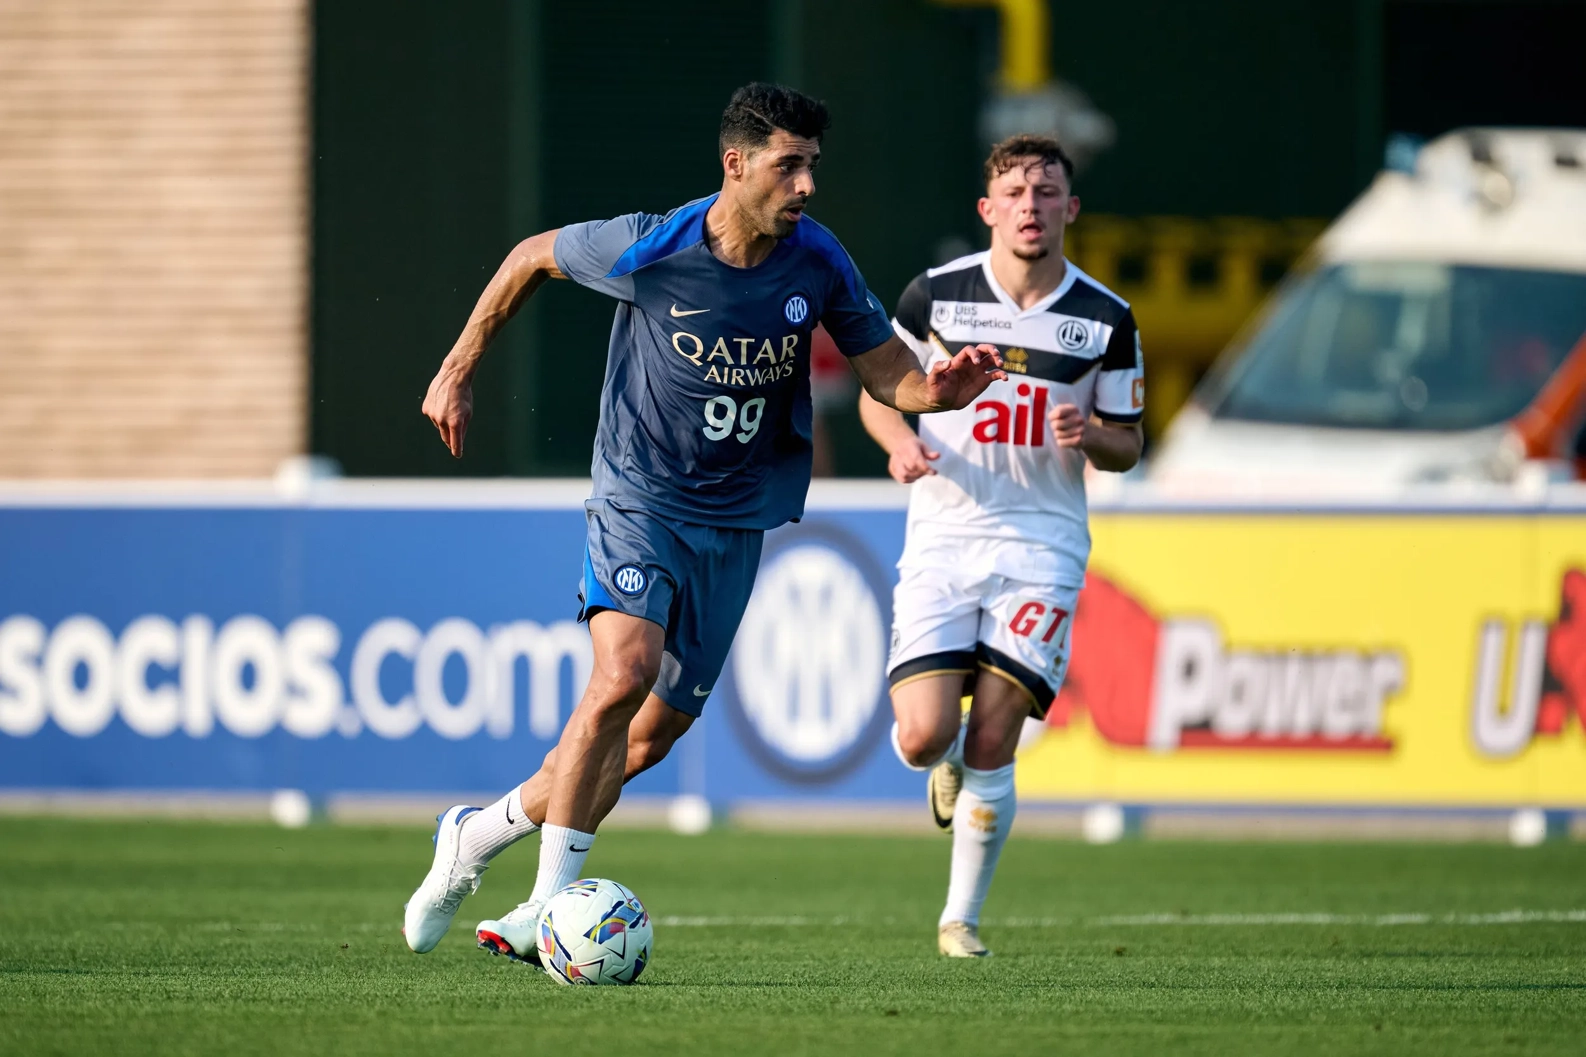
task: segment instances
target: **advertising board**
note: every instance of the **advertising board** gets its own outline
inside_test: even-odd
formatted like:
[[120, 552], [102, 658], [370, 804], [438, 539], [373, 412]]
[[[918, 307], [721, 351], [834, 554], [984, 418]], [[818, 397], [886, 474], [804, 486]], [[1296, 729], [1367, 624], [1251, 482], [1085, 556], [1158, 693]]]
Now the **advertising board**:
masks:
[[1456, 806], [1586, 805], [1586, 515], [1577, 511], [1381, 511], [1342, 513], [1320, 511], [1099, 513], [1093, 520], [1094, 549], [1088, 582], [1077, 607], [1069, 682], [1049, 715], [1048, 733], [1021, 759], [1020, 790], [1033, 797], [1272, 804]]
[[[263, 493], [0, 498], [0, 788], [38, 790], [273, 790], [420, 794], [503, 789], [532, 772], [552, 745], [591, 672], [588, 632], [574, 621], [584, 525], [579, 483], [447, 487], [338, 483], [297, 498]], [[1041, 734], [1022, 750], [1017, 781], [1027, 801], [1444, 808], [1586, 805], [1586, 505], [1500, 503], [1481, 508], [1225, 509], [1131, 502], [1096, 509], [1091, 574], [1076, 609], [1070, 677]], [[919, 797], [921, 777], [899, 766], [887, 744], [886, 654], [906, 492], [887, 486], [817, 486], [807, 518], [769, 534], [755, 594], [702, 722], [669, 759], [634, 782], [635, 793], [698, 792], [721, 804], [750, 799], [901, 800]]]

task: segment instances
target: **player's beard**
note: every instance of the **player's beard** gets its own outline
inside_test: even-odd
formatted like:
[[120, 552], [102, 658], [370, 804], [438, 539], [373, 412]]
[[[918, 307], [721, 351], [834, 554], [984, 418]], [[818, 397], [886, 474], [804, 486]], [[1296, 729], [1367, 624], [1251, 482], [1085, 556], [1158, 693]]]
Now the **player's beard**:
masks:
[[1031, 248], [1012, 247], [1012, 252], [1014, 256], [1027, 261], [1035, 261], [1047, 258], [1052, 252], [1052, 247], [1043, 245]]
[[784, 215], [785, 206], [777, 209], [771, 214], [768, 233], [779, 240], [788, 238], [793, 234], [799, 221], [788, 220]]
[[796, 229], [799, 221], [786, 219], [785, 211], [796, 206], [802, 208], [808, 200], [796, 197], [782, 202], [768, 210], [765, 221], [761, 226], [762, 233], [780, 240], [790, 237]]

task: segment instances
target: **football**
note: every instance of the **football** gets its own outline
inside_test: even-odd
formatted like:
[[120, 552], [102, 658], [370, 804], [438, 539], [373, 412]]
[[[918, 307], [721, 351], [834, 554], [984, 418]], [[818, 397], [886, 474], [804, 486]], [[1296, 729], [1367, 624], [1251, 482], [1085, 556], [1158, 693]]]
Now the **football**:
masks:
[[564, 984], [595, 985], [634, 983], [650, 960], [652, 945], [652, 925], [648, 913], [636, 895], [622, 884], [606, 879], [585, 879], [572, 883], [551, 897], [541, 917], [537, 943], [542, 965], [550, 977]]

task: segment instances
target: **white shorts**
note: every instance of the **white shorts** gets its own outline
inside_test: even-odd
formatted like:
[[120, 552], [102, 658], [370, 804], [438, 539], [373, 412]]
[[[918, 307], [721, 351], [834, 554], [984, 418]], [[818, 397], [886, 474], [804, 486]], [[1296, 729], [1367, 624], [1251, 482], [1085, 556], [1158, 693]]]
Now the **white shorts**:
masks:
[[932, 566], [903, 567], [894, 595], [894, 623], [888, 671], [892, 688], [916, 679], [947, 674], [963, 674], [967, 690], [976, 672], [986, 670], [1004, 676], [1029, 691], [1032, 714], [1042, 717], [1062, 686], [1070, 655], [1072, 620], [1079, 588], [1026, 582], [993, 573], [983, 574]]

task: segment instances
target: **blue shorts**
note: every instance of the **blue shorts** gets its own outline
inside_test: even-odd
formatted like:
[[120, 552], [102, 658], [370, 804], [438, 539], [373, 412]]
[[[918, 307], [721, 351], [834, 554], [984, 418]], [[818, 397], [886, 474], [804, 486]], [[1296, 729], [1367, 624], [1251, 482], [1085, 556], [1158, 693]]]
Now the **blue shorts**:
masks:
[[750, 597], [758, 568], [764, 531], [686, 524], [640, 512], [618, 509], [602, 499], [586, 502], [588, 530], [582, 584], [580, 621], [605, 608], [649, 620], [666, 629], [661, 670], [652, 691], [674, 709], [698, 718], [722, 669]]

